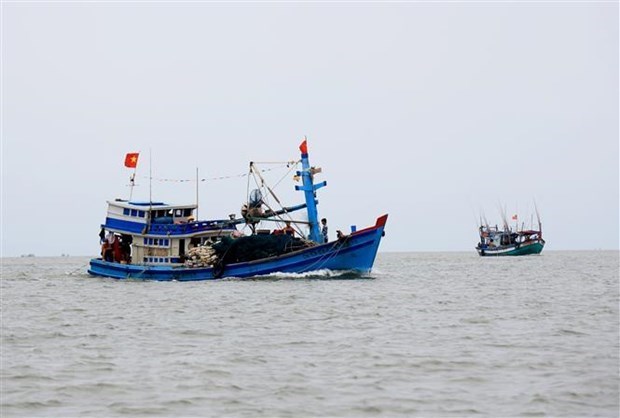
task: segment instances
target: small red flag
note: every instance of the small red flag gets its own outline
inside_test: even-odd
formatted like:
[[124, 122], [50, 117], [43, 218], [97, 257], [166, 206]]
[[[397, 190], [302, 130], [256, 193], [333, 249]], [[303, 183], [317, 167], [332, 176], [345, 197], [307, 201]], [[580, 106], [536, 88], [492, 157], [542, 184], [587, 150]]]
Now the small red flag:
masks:
[[126, 155], [125, 162], [125, 166], [129, 168], [136, 168], [137, 166], [138, 159], [139, 155], [139, 153], [127, 153]]
[[300, 150], [302, 154], [306, 154], [308, 153], [307, 146], [307, 141], [305, 138], [304, 140], [299, 147]]
[[518, 218], [517, 214], [516, 214], [512, 216], [512, 220], [517, 220]]

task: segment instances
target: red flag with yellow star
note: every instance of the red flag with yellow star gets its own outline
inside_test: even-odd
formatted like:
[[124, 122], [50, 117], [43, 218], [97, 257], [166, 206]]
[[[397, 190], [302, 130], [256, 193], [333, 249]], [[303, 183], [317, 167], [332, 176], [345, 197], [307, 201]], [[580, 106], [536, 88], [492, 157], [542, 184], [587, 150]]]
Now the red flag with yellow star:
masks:
[[125, 162], [125, 166], [129, 168], [136, 168], [137, 166], [138, 159], [139, 155], [139, 153], [127, 153], [126, 155]]

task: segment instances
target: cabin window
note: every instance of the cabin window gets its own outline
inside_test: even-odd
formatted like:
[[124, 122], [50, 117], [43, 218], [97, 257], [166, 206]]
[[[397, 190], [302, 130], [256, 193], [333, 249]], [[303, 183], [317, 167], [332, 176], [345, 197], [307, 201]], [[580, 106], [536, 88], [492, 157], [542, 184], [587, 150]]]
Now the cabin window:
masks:
[[142, 218], [146, 217], [145, 216], [145, 211], [140, 210], [139, 212], [138, 210], [138, 216]]
[[131, 211], [131, 215], [132, 217], [136, 217], [137, 215], [137, 211], [136, 209], [132, 209]]
[[187, 217], [191, 216], [192, 214], [192, 209], [184, 209], [184, 216]]
[[128, 208], [124, 208], [123, 211], [123, 215], [129, 216], [130, 214], [130, 210]]
[[170, 239], [156, 238], [143, 238], [144, 245], [147, 246], [159, 246], [166, 247], [170, 245]]
[[144, 257], [143, 260], [143, 262], [148, 263], [168, 263], [170, 259], [167, 257]]

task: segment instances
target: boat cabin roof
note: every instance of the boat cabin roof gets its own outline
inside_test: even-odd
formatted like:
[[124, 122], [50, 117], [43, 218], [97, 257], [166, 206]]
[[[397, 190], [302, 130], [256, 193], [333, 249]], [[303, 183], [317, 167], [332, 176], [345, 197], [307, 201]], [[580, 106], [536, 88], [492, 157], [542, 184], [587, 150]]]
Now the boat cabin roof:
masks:
[[110, 205], [125, 208], [131, 209], [148, 210], [149, 208], [155, 210], [180, 209], [196, 209], [198, 205], [194, 204], [176, 205], [172, 205], [161, 202], [140, 202], [117, 199], [116, 200], [106, 202]]

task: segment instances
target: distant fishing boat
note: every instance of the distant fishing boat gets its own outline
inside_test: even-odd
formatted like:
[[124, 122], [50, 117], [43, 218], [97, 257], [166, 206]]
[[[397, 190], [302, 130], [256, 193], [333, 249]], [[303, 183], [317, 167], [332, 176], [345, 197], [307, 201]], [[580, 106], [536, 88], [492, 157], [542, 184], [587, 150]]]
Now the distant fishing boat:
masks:
[[[271, 194], [276, 202], [280, 202], [270, 187], [252, 190], [241, 210], [241, 218], [230, 214], [228, 219], [206, 220], [194, 220], [198, 204], [174, 205], [154, 201], [142, 202], [117, 199], [109, 202], [105, 221], [101, 226], [102, 257], [91, 259], [88, 271], [91, 275], [122, 279], [195, 281], [234, 277], [243, 278], [280, 272], [287, 273], [303, 273], [326, 269], [365, 272], [371, 271], [386, 224], [388, 215], [380, 216], [372, 226], [359, 230], [352, 226], [349, 235], [338, 231], [336, 240], [326, 241], [327, 230], [320, 227], [315, 191], [327, 185], [326, 181], [316, 184], [313, 179], [322, 169], [310, 166], [307, 142], [305, 139], [299, 147], [301, 154], [301, 168], [294, 176], [303, 183], [294, 187], [304, 193], [305, 203], [275, 210], [267, 204], [263, 193]], [[258, 229], [260, 222], [286, 223], [286, 228]], [[302, 209], [306, 209], [307, 221], [293, 220], [289, 214]], [[127, 154], [125, 163], [126, 167], [136, 167], [138, 154]], [[250, 162], [250, 171], [260, 178], [261, 184], [266, 184], [255, 164]], [[309, 234], [295, 233], [292, 223], [301, 231], [300, 225], [308, 228]], [[251, 234], [244, 236], [238, 225], [250, 226]]]
[[[503, 229], [499, 229], [497, 225], [493, 226], [481, 222], [479, 228], [479, 234], [480, 240], [476, 247], [477, 252], [481, 256], [516, 256], [536, 254], [540, 254], [544, 247], [545, 241], [542, 237], [542, 225], [537, 209], [538, 229], [525, 229], [523, 225], [520, 230], [516, 226], [514, 231], [508, 224], [504, 215]], [[518, 215], [513, 215], [512, 220], [518, 221]]]

